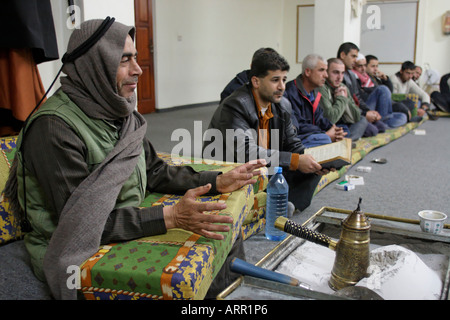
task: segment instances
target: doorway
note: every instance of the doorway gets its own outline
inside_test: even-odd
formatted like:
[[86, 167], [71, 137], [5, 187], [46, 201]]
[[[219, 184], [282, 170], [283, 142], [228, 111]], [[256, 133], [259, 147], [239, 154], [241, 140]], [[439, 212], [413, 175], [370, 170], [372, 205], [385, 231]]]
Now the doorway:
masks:
[[154, 65], [153, 52], [154, 54], [153, 40], [152, 7], [152, 0], [135, 0], [134, 3], [135, 10], [136, 46], [138, 52], [137, 61], [143, 72], [139, 79], [137, 91], [138, 106], [138, 110], [141, 114], [145, 114], [154, 112], [156, 103], [155, 100]]

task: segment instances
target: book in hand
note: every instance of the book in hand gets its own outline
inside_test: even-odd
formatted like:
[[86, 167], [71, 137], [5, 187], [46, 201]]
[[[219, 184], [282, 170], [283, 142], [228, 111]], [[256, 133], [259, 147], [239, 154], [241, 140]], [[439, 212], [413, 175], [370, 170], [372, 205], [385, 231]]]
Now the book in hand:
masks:
[[325, 169], [336, 168], [334, 169], [339, 169], [347, 165], [351, 164], [352, 156], [352, 140], [348, 138], [344, 138], [343, 140], [336, 142], [315, 147], [305, 149], [304, 154], [308, 154], [312, 155], [317, 162]]

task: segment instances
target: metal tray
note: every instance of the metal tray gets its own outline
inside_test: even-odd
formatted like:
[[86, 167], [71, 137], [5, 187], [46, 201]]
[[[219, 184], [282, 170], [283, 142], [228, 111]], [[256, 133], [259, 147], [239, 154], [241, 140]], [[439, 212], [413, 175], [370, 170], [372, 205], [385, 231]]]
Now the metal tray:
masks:
[[[444, 275], [443, 288], [440, 299], [449, 301], [450, 271], [450, 237], [449, 225], [445, 225], [443, 233], [437, 235], [421, 232], [418, 220], [399, 218], [374, 214], [364, 212], [371, 222], [371, 242], [375, 243], [381, 239], [387, 242], [382, 245], [393, 244], [400, 240], [406, 239], [414, 243], [423, 244], [440, 242], [445, 249], [444, 255], [448, 257], [447, 262], [442, 271]], [[221, 300], [306, 300], [349, 299], [347, 298], [312, 290], [305, 289], [247, 276], [241, 276], [227, 288], [216, 297]], [[339, 238], [341, 222], [353, 211], [328, 207], [323, 207], [302, 225], [326, 234], [335, 239]], [[292, 252], [307, 241], [297, 237], [290, 235], [281, 242], [255, 265], [270, 270], [275, 270]]]

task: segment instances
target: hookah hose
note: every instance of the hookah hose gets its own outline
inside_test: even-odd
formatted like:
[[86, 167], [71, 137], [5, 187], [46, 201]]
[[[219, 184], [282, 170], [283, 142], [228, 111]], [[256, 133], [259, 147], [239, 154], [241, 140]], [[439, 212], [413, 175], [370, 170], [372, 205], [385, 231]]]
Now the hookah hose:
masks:
[[337, 242], [333, 240], [329, 237], [320, 233], [314, 231], [298, 224], [293, 221], [288, 219], [285, 217], [278, 217], [275, 222], [275, 227], [285, 232], [306, 240], [329, 248], [335, 251]]

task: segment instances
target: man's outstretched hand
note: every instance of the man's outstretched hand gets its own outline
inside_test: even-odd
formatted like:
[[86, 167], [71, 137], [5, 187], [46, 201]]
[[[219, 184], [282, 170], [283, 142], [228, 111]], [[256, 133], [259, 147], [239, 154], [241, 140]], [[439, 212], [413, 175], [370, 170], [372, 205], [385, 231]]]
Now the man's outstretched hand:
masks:
[[[233, 217], [208, 214], [204, 212], [226, 209], [226, 204], [222, 202], [208, 202], [202, 203], [196, 201], [197, 197], [207, 194], [211, 188], [211, 184], [188, 190], [178, 203], [172, 206], [168, 206], [163, 208], [166, 229], [179, 228], [190, 231], [209, 238], [221, 240], [225, 238], [219, 232], [228, 232], [231, 228], [225, 224], [233, 224]], [[226, 173], [217, 176], [216, 185], [217, 192], [225, 193], [234, 191], [245, 185], [256, 183], [256, 179], [254, 177], [260, 174], [259, 168], [266, 166], [265, 160], [256, 160], [242, 165]]]
[[240, 188], [245, 185], [257, 183], [255, 177], [261, 174], [260, 173], [259, 168], [266, 166], [266, 161], [263, 159], [258, 159], [260, 160], [251, 161], [244, 164], [226, 173], [217, 176], [216, 184], [216, 188], [218, 192], [223, 193], [232, 192]]
[[219, 223], [232, 224], [233, 220], [232, 217], [208, 214], [203, 212], [218, 210], [222, 210], [226, 208], [226, 204], [222, 202], [196, 202], [196, 198], [205, 194], [208, 193], [211, 188], [211, 184], [207, 184], [207, 185], [188, 190], [178, 203], [173, 206], [164, 207], [164, 218], [166, 226], [166, 229], [179, 228], [190, 231], [209, 238], [221, 240], [225, 237], [222, 235], [215, 232], [229, 232], [229, 226], [219, 224]]

